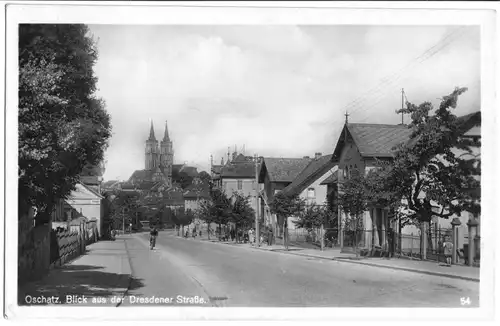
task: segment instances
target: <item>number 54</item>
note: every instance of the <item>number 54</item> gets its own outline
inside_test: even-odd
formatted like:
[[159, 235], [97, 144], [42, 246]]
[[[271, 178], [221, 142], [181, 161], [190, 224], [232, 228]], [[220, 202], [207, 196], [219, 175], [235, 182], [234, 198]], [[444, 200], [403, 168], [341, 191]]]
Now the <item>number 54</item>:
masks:
[[471, 303], [471, 301], [469, 297], [461, 297], [460, 299], [461, 305], [470, 305]]

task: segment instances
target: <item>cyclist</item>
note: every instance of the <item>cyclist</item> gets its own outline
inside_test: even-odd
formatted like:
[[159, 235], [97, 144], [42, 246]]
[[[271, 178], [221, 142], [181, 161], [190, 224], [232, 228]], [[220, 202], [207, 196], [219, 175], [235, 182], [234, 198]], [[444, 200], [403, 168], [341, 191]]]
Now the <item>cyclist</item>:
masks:
[[158, 231], [156, 227], [153, 227], [150, 232], [150, 245], [152, 250], [155, 246], [156, 238], [158, 235]]

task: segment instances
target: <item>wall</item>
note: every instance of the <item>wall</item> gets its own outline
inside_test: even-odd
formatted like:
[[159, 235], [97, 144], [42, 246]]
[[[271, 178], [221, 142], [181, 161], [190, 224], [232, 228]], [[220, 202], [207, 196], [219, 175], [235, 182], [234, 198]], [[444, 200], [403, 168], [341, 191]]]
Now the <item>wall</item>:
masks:
[[351, 170], [356, 167], [361, 171], [364, 171], [365, 167], [365, 162], [359, 151], [357, 147], [352, 140], [348, 140], [342, 150], [341, 153], [338, 166], [339, 172], [339, 180], [342, 180], [343, 176], [343, 172], [348, 166]]
[[326, 173], [321, 176], [315, 181], [300, 193], [300, 198], [308, 200], [308, 189], [310, 188], [314, 188], [315, 192], [315, 197], [308, 202], [310, 203], [315, 203], [319, 205], [323, 205], [326, 204], [327, 196], [327, 185], [321, 185], [322, 182], [326, 179], [333, 174], [331, 170], [328, 170]]
[[185, 211], [186, 211], [190, 210], [194, 212], [195, 211], [199, 208], [199, 201], [195, 199], [194, 200], [190, 199], [185, 199], [184, 203], [184, 207]]
[[31, 280], [39, 278], [47, 272], [50, 264], [50, 224], [34, 228], [34, 217], [35, 213], [33, 209], [20, 205], [18, 223], [18, 284], [21, 285]]
[[102, 233], [102, 227], [103, 223], [102, 216], [101, 200], [96, 200], [100, 204], [93, 204], [90, 199], [75, 199], [67, 202], [79, 213], [80, 213], [88, 219], [90, 220], [94, 218], [98, 221], [97, 223], [98, 231], [101, 236]]
[[[250, 200], [249, 200], [251, 207], [255, 209], [256, 205], [255, 194], [255, 179], [246, 178], [244, 179], [235, 179], [224, 178], [222, 181], [222, 188], [228, 196], [232, 196], [233, 192], [237, 192], [245, 196], [250, 196]], [[242, 189], [238, 189], [238, 180], [242, 180]]]

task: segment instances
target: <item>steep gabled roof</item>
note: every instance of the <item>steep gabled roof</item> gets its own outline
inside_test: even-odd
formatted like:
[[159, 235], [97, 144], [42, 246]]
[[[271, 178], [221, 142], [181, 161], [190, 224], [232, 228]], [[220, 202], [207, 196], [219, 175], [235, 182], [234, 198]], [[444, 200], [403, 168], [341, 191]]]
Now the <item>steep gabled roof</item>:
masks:
[[231, 163], [241, 163], [252, 162], [252, 157], [246, 156], [240, 153], [240, 154], [235, 157], [236, 158], [232, 160]]
[[409, 140], [412, 130], [405, 125], [370, 124], [354, 123], [347, 123], [344, 127], [338, 141], [332, 157], [333, 161], [338, 161], [340, 158], [341, 151], [347, 137], [351, 137], [358, 149], [362, 157], [392, 157], [394, 147]]
[[196, 167], [188, 166], [185, 165], [180, 171], [181, 172], [183, 172], [192, 177], [197, 177], [199, 173], [198, 172]]
[[208, 198], [210, 197], [209, 189], [209, 185], [207, 184], [202, 184], [198, 186], [192, 185], [190, 185], [187, 189], [187, 191], [183, 194], [184, 199]]
[[150, 170], [135, 170], [129, 179], [129, 181], [131, 181], [135, 179], [145, 180], [149, 180], [152, 179], [152, 174], [153, 176], [154, 171]]
[[336, 164], [331, 161], [332, 155], [325, 155], [311, 161], [299, 174], [292, 183], [282, 190], [285, 194], [293, 196], [301, 193], [305, 189], [330, 170], [334, 168]]
[[104, 182], [103, 181], [102, 187], [105, 188], [110, 188], [114, 186], [121, 181], [117, 180], [109, 180]]
[[232, 164], [225, 166], [221, 169], [221, 178], [256, 178], [255, 164], [251, 162], [247, 163], [244, 163]]
[[300, 172], [311, 162], [311, 158], [263, 158], [263, 163], [260, 170], [259, 183], [262, 183], [264, 178], [265, 173], [267, 173], [271, 182], [293, 182]]

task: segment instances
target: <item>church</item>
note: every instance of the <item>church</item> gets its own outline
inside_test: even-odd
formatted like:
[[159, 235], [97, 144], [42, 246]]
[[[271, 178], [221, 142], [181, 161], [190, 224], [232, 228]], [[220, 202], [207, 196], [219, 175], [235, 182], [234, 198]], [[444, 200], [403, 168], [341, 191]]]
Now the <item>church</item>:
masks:
[[165, 128], [163, 138], [160, 142], [156, 139], [154, 129], [153, 122], [151, 122], [149, 137], [146, 141], [145, 146], [145, 166], [144, 170], [136, 170], [132, 175], [129, 180], [132, 184], [136, 184], [144, 182], [151, 182], [156, 183], [160, 182], [164, 184], [168, 187], [172, 186], [172, 173], [174, 152], [173, 151], [173, 144], [169, 136], [167, 122], [165, 122]]
[[196, 168], [188, 166], [185, 164], [174, 164], [174, 158], [173, 143], [169, 135], [167, 122], [165, 122], [165, 129], [161, 142], [156, 139], [153, 122], [151, 122], [149, 136], [145, 143], [145, 169], [134, 171], [127, 183], [134, 188], [138, 187], [144, 190], [148, 190], [155, 185], [161, 184], [167, 189], [174, 186], [172, 177], [173, 173], [179, 173], [184, 172], [192, 177], [196, 177], [198, 173]]

